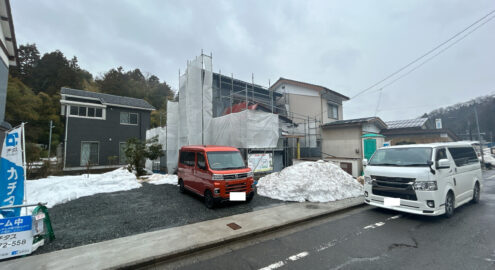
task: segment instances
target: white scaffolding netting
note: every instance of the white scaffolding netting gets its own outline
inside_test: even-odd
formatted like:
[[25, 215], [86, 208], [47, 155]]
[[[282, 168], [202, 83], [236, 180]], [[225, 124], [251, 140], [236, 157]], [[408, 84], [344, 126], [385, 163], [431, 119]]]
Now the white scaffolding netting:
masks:
[[217, 145], [226, 145], [241, 148], [276, 148], [279, 136], [279, 124], [277, 115], [260, 111], [246, 110], [240, 112], [226, 115], [212, 119], [209, 133], [211, 138], [208, 142], [208, 144]]
[[179, 102], [167, 102], [167, 127], [153, 129], [147, 132], [147, 139], [158, 134], [160, 142], [166, 150], [167, 167], [168, 173], [173, 173], [177, 169], [178, 157], [178, 151], [182, 146], [207, 144], [212, 145], [225, 145], [240, 148], [276, 148], [279, 136], [279, 120], [277, 115], [260, 111], [247, 110], [215, 118], [212, 117], [212, 88], [213, 78], [211, 57], [203, 55], [188, 63], [186, 72], [180, 76], [179, 85]]

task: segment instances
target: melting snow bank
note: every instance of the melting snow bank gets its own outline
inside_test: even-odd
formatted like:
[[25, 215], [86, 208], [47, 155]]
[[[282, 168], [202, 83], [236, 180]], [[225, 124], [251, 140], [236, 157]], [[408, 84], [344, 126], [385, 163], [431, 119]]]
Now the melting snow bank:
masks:
[[306, 201], [317, 202], [325, 202], [339, 200], [347, 198], [359, 196], [363, 194], [363, 186], [356, 180], [336, 165], [330, 162], [320, 161], [314, 162], [303, 162], [286, 168], [279, 172], [273, 173], [259, 179], [257, 186], [258, 194], [263, 196], [286, 201], [295, 201], [302, 202]]
[[157, 185], [166, 184], [178, 185], [178, 180], [177, 175], [163, 174], [152, 174], [151, 176], [145, 177], [146, 181], [147, 182], [151, 184]]
[[[135, 175], [131, 173], [125, 168], [121, 168], [116, 170], [102, 174], [88, 174], [73, 176], [51, 176], [47, 178], [26, 181], [27, 200], [28, 204], [35, 204], [39, 202], [48, 202], [47, 207], [52, 207], [57, 204], [64, 203], [84, 196], [88, 196], [100, 193], [106, 193], [133, 189], [141, 187], [137, 180]], [[31, 207], [28, 212], [35, 208]]]

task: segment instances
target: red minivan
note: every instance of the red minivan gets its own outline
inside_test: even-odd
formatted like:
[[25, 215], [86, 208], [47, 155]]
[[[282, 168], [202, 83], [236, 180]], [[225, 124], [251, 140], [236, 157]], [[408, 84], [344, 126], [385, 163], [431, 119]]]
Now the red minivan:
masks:
[[218, 203], [222, 201], [233, 200], [238, 200], [239, 195], [249, 202], [254, 196], [255, 186], [251, 169], [247, 167], [238, 149], [233, 147], [208, 145], [200, 145], [198, 146], [185, 146], [181, 148], [179, 153], [178, 174], [178, 182], [181, 193], [188, 190], [203, 196], [205, 204], [208, 208], [212, 208]]

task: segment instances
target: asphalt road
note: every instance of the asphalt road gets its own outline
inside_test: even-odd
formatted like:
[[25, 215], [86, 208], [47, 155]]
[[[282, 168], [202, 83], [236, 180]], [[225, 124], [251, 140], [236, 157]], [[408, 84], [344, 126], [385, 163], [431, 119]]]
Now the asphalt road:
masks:
[[287, 232], [283, 232], [209, 251], [155, 267], [159, 269], [166, 268], [195, 269], [357, 269], [495, 269], [495, 169], [484, 173], [485, 182], [479, 204], [468, 204], [456, 209], [455, 215], [450, 220], [443, 217], [429, 217], [406, 214], [367, 206], [317, 222], [305, 225]]

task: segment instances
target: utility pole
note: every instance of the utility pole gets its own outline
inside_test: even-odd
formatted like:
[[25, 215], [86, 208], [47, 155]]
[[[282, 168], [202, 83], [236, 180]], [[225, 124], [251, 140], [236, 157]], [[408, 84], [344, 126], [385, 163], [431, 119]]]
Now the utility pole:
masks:
[[474, 104], [474, 109], [476, 122], [477, 126], [478, 138], [480, 146], [481, 155], [482, 161], [482, 166], [484, 169], [485, 164], [484, 160], [483, 143], [482, 145], [480, 130], [478, 116], [476, 106], [476, 104]]
[[55, 126], [51, 125], [53, 124], [52, 120], [50, 120], [49, 136], [49, 140], [48, 153], [48, 157], [50, 160], [51, 145], [52, 129]]

